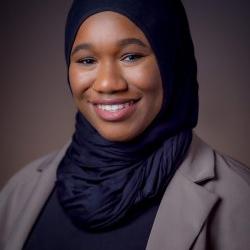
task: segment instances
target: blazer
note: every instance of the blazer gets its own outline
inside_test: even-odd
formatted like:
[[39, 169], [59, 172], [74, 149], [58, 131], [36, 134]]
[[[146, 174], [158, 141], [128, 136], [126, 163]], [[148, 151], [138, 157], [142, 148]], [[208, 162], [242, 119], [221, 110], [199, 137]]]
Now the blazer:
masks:
[[[250, 191], [249, 187], [250, 173], [247, 167], [225, 156], [218, 153], [200, 139], [195, 134], [186, 157], [169, 184], [161, 201], [147, 244], [146, 250], [185, 250], [189, 249], [196, 250], [245, 250], [250, 249]], [[60, 151], [50, 154], [31, 163], [10, 179], [0, 194], [0, 250], [21, 250], [35, 221], [43, 207], [54, 186], [56, 179], [56, 170], [68, 146], [67, 143]]]

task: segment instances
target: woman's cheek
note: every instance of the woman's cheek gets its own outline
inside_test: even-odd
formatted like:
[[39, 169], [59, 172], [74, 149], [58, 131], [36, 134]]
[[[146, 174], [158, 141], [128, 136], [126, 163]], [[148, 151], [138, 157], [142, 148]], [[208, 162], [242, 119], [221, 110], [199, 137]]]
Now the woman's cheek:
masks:
[[125, 77], [128, 83], [134, 87], [142, 91], [150, 91], [155, 90], [158, 88], [162, 88], [162, 86], [160, 74], [159, 70], [156, 64], [153, 64], [151, 60], [140, 65], [136, 65], [135, 67], [128, 67], [126, 70], [126, 75]]
[[81, 69], [81, 66], [75, 65], [73, 65], [69, 67], [69, 79], [71, 88], [74, 95], [79, 96], [89, 88], [90, 88], [94, 80], [94, 72], [88, 71]]

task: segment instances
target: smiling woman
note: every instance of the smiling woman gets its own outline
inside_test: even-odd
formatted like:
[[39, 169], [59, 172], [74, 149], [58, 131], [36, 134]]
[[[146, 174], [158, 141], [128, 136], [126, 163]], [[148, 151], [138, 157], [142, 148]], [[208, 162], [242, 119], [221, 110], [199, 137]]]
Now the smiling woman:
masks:
[[179, 250], [189, 249], [196, 250], [214, 249], [247, 250], [250, 245], [248, 233], [250, 229], [249, 210], [250, 194], [249, 187], [250, 173], [246, 167], [230, 158], [219, 153], [206, 144], [192, 132], [198, 120], [198, 88], [196, 63], [192, 41], [184, 8], [179, 0], [90, 0], [74, 0], [68, 15], [65, 36], [65, 53], [70, 87], [77, 109], [75, 130], [71, 141], [59, 151], [48, 155], [30, 164], [12, 178], [1, 193], [0, 218], [1, 227], [0, 248], [4, 250], [56, 250], [81, 249], [158, 250], [162, 249]]
[[105, 138], [112, 141], [127, 141], [141, 134], [145, 129], [153, 120], [159, 112], [162, 106], [163, 92], [160, 73], [155, 56], [144, 34], [136, 25], [123, 15], [112, 12], [102, 12], [88, 18], [81, 26], [78, 31], [73, 45], [70, 62], [69, 71], [69, 79], [71, 88], [76, 105], [80, 111], [97, 131]]

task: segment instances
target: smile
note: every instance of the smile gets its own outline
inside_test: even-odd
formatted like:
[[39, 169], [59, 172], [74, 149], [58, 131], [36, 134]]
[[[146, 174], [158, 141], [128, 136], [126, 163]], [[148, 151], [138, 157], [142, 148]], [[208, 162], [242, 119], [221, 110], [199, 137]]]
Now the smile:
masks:
[[98, 103], [97, 108], [105, 111], [114, 112], [124, 109], [130, 106], [131, 104], [132, 106], [134, 102], [132, 101], [129, 102], [120, 104], [99, 104]]
[[113, 101], [113, 104], [111, 101], [107, 101], [103, 103], [99, 102], [94, 104], [94, 109], [98, 117], [105, 121], [112, 122], [117, 122], [125, 120], [129, 118], [135, 111], [139, 100], [135, 101], [136, 100], [120, 101], [116, 100], [118, 101]]

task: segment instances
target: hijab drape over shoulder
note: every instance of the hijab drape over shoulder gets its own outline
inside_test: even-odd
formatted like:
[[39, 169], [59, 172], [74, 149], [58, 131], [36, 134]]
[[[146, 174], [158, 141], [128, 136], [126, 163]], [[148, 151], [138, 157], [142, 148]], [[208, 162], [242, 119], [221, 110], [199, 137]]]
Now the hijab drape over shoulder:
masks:
[[65, 54], [67, 66], [70, 66], [70, 55], [73, 43], [80, 25], [90, 16], [96, 13], [104, 11], [114, 11], [127, 17], [144, 32], [156, 56], [160, 71], [163, 84], [164, 96], [161, 111], [148, 128], [140, 135], [128, 142], [113, 142], [105, 140], [78, 111], [76, 117], [76, 129], [71, 143], [64, 158], [60, 164], [57, 174], [57, 185], [59, 201], [74, 223], [90, 229], [98, 229], [110, 227], [126, 217], [130, 210], [139, 204], [149, 204], [151, 200], [161, 197], [169, 182], [185, 156], [192, 138], [192, 128], [196, 126], [198, 115], [198, 84], [196, 78], [197, 71], [193, 45], [184, 8], [179, 0], [74, 0], [68, 16], [65, 35]]

